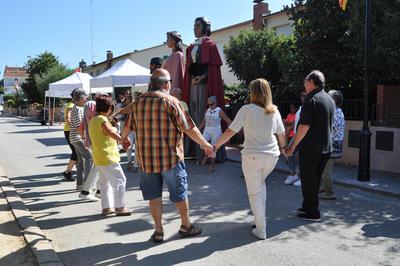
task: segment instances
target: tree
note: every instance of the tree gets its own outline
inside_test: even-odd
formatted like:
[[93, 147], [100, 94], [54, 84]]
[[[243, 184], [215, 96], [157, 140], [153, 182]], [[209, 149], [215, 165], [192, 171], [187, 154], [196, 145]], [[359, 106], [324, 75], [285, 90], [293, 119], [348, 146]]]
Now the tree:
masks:
[[255, 31], [249, 30], [245, 31], [241, 31], [239, 35], [235, 37], [231, 37], [229, 41], [224, 47], [224, 53], [230, 69], [243, 83], [248, 84], [253, 80], [259, 78], [264, 78], [268, 80], [272, 86], [275, 98], [281, 99], [289, 97], [296, 91], [298, 86], [294, 85], [290, 78], [295, 71], [296, 57], [295, 40], [293, 36], [277, 35], [274, 30], [267, 29], [260, 31]]
[[5, 91], [3, 86], [0, 86], [0, 94], [4, 94], [4, 90]]
[[[348, 1], [347, 9], [343, 11], [339, 6], [337, 0], [295, 0], [291, 6], [286, 6], [285, 9], [293, 23], [293, 27], [300, 64], [303, 70], [299, 72], [297, 79], [302, 79], [311, 69], [319, 69], [325, 74], [327, 82], [327, 89], [342, 89], [345, 98], [362, 98], [364, 73], [363, 71], [364, 53], [365, 13], [365, 1]], [[373, 50], [371, 70], [371, 86], [375, 87], [378, 83], [400, 84], [400, 33], [399, 29], [400, 21], [400, 0], [378, 0], [373, 2], [372, 11], [372, 30]]]
[[36, 57], [29, 59], [25, 65], [28, 70], [29, 77], [26, 80], [21, 86], [26, 96], [30, 102], [38, 102], [41, 98], [41, 97], [36, 84], [35, 79], [36, 76], [40, 76], [40, 77], [50, 69], [58, 65], [59, 65], [59, 60], [55, 55], [50, 52], [46, 51]]
[[318, 69], [324, 73], [327, 81], [326, 85], [328, 89], [337, 89], [343, 87], [348, 87], [349, 78], [353, 73], [357, 75], [349, 80], [359, 80], [360, 76], [359, 71], [355, 72], [352, 66], [353, 60], [353, 54], [345, 44], [348, 32], [346, 13], [339, 7], [338, 0], [310, 0], [306, 1], [300, 0], [295, 0], [291, 7], [286, 6], [285, 9], [293, 23], [293, 29], [296, 42], [296, 47], [300, 65], [302, 70], [296, 74], [298, 74], [297, 80], [303, 80], [305, 76], [313, 69]]
[[39, 96], [39, 102], [42, 103], [44, 99], [44, 95], [46, 90], [48, 90], [48, 87], [50, 83], [60, 80], [70, 75], [75, 71], [67, 68], [66, 65], [62, 64], [57, 64], [59, 65], [54, 66], [48, 70], [48, 71], [41, 75], [37, 74], [34, 78], [35, 83], [37, 87], [37, 89]]

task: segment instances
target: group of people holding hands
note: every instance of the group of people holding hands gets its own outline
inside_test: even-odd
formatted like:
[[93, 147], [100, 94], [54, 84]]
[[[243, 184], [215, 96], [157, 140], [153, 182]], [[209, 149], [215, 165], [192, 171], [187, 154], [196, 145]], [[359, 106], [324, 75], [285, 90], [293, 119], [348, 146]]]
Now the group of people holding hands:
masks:
[[[152, 217], [154, 221], [154, 231], [149, 239], [154, 242], [164, 241], [162, 191], [163, 183], [167, 185], [170, 200], [175, 203], [182, 223], [177, 232], [185, 238], [202, 234], [202, 229], [191, 221], [189, 211], [187, 174], [184, 157], [194, 157], [205, 163], [207, 158], [211, 158], [210, 172], [215, 169], [216, 152], [237, 133], [243, 129], [245, 138], [242, 151], [242, 169], [244, 174], [249, 200], [254, 219], [252, 226], [252, 234], [259, 239], [266, 239], [266, 178], [274, 169], [280, 155], [292, 156], [298, 150], [300, 163], [300, 176], [304, 201], [298, 212], [298, 218], [314, 221], [321, 220], [318, 208], [318, 195], [321, 175], [330, 156], [332, 143], [331, 139], [333, 118], [335, 111], [335, 104], [329, 95], [324, 91], [325, 79], [320, 71], [312, 71], [305, 79], [304, 84], [306, 92], [296, 132], [288, 144], [283, 121], [277, 107], [273, 104], [271, 88], [267, 80], [260, 78], [252, 81], [249, 85], [250, 103], [243, 106], [232, 121], [224, 112], [224, 96], [220, 68], [222, 62], [215, 43], [210, 39], [211, 25], [207, 18], [201, 17], [194, 21], [194, 33], [197, 39], [186, 51], [186, 65], [180, 46], [182, 41], [179, 32], [167, 32], [167, 45], [172, 49], [172, 53], [161, 67], [152, 69], [148, 91], [136, 97], [120, 111], [113, 111], [113, 99], [107, 95], [98, 95], [94, 101], [88, 101], [85, 92], [78, 89], [71, 94], [75, 105], [66, 112], [66, 125], [69, 126], [66, 136], [74, 152], [64, 176], [69, 179], [73, 179], [71, 172], [73, 161], [77, 161], [77, 184], [82, 199], [96, 200], [96, 195], [91, 195], [97, 187], [102, 207], [102, 215], [107, 216], [112, 215], [123, 216], [132, 214], [125, 206], [125, 194], [126, 178], [120, 164], [120, 156], [117, 143], [121, 143], [124, 149], [130, 150], [134, 143], [135, 158], [131, 160], [138, 168], [140, 179], [140, 187], [144, 200], [148, 200]], [[113, 124], [113, 116], [116, 112], [128, 115], [119, 133]], [[222, 133], [221, 121], [227, 123], [227, 129]]]

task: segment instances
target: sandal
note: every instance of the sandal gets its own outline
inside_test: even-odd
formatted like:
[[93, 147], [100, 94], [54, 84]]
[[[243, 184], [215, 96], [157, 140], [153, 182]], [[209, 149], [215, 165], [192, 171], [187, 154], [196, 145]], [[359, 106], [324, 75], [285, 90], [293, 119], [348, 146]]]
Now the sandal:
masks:
[[130, 216], [131, 214], [131, 213], [127, 208], [123, 207], [124, 208], [116, 208], [116, 216]]
[[102, 211], [101, 215], [104, 216], [108, 216], [115, 213], [114, 209], [108, 208], [104, 208]]
[[187, 227], [183, 225], [181, 225], [180, 230], [178, 232], [181, 236], [186, 237], [191, 237], [199, 235], [202, 233], [202, 229], [199, 227], [197, 227], [192, 224], [191, 225], [190, 227]]
[[154, 233], [151, 235], [150, 240], [152, 242], [156, 243], [160, 243], [164, 241], [164, 233], [160, 233], [155, 230], [154, 229]]
[[161, 232], [157, 232], [156, 229], [153, 234], [151, 236], [150, 241], [154, 242], [155, 243], [159, 243], [163, 242], [164, 234], [163, 232], [159, 233]]

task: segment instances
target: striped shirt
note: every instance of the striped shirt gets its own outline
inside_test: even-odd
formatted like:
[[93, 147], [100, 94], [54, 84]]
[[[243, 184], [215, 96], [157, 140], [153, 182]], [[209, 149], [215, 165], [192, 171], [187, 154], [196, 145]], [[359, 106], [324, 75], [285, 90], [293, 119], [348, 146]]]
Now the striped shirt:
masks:
[[140, 169], [147, 173], [160, 173], [171, 169], [179, 162], [184, 160], [183, 137], [183, 133], [189, 129], [193, 128], [195, 125], [189, 115], [183, 108], [179, 100], [163, 91], [151, 91], [143, 94], [136, 98], [132, 105], [132, 109], [130, 117], [131, 128], [136, 134], [136, 148], [138, 161]]
[[77, 142], [82, 140], [82, 137], [80, 136], [78, 132], [78, 128], [79, 128], [83, 118], [83, 108], [76, 105], [72, 108], [71, 114], [70, 129], [70, 142], [72, 143]]

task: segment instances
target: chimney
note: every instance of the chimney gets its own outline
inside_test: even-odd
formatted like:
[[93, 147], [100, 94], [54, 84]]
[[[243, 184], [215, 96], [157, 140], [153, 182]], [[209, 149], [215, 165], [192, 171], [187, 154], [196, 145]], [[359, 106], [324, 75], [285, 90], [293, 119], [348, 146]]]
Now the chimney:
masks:
[[264, 27], [263, 17], [268, 14], [270, 13], [270, 11], [268, 7], [268, 3], [265, 3], [264, 0], [254, 0], [253, 3], [254, 3], [253, 10], [253, 30], [255, 31], [262, 30]]
[[106, 59], [107, 69], [111, 68], [112, 64], [113, 55], [112, 51], [107, 51]]

